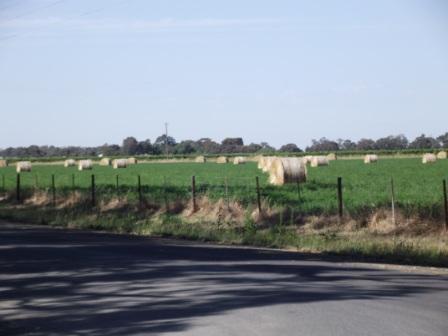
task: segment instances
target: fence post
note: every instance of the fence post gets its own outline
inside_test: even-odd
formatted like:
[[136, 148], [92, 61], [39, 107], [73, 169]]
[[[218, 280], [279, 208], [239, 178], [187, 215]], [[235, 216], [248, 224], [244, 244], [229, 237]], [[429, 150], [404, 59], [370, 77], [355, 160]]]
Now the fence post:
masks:
[[72, 189], [76, 188], [75, 187], [75, 176], [76, 175], [72, 174]]
[[443, 186], [444, 202], [445, 220], [445, 231], [447, 231], [448, 229], [448, 201], [447, 190], [446, 181], [444, 178], [443, 182]]
[[193, 212], [196, 212], [197, 208], [196, 199], [196, 183], [195, 176], [192, 176], [192, 202]]
[[393, 224], [395, 227], [396, 223], [395, 208], [395, 198], [394, 181], [392, 176], [390, 181], [391, 185], [391, 200], [392, 218]]
[[141, 182], [141, 177], [142, 176], [138, 175], [138, 186], [139, 202], [139, 206], [141, 207], [143, 203], [142, 193]]
[[343, 203], [342, 184], [342, 177], [338, 177], [337, 181], [337, 185], [338, 203], [338, 210], [339, 218], [342, 219], [343, 215]]
[[169, 211], [169, 205], [167, 191], [167, 185], [166, 176], [164, 176], [164, 197], [165, 207], [167, 214]]
[[55, 176], [53, 173], [51, 176], [52, 193], [52, 201], [54, 207], [56, 203], [56, 198], [55, 181]]
[[262, 210], [261, 205], [261, 198], [259, 182], [259, 178], [260, 177], [256, 176], [256, 186], [257, 198], [257, 202], [259, 214], [261, 214]]
[[21, 199], [20, 190], [21, 192], [20, 187], [20, 173], [17, 173], [16, 186], [16, 198], [17, 202], [20, 202]]
[[225, 194], [227, 206], [228, 211], [230, 208], [229, 196], [228, 191], [228, 179], [226, 175], [225, 180]]
[[116, 178], [116, 188], [118, 191], [119, 187], [119, 176], [117, 173]]
[[96, 196], [95, 193], [95, 176], [93, 173], [91, 176], [91, 201], [92, 207], [94, 207], [96, 203], [95, 196]]

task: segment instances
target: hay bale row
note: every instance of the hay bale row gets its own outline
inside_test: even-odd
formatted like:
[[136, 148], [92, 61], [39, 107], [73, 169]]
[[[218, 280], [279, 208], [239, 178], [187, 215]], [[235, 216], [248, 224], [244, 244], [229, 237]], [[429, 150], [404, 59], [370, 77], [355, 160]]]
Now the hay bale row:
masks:
[[16, 171], [17, 173], [26, 172], [31, 172], [32, 168], [32, 166], [31, 162], [27, 161], [21, 161], [16, 163]]
[[367, 155], [366, 154], [364, 158], [364, 162], [365, 164], [376, 163], [378, 160], [378, 156], [375, 154], [368, 154]]
[[126, 159], [114, 159], [112, 163], [113, 169], [116, 169], [127, 168], [128, 162], [128, 160]]
[[93, 166], [92, 160], [80, 160], [78, 163], [78, 170], [81, 171], [86, 170], [90, 170], [94, 167]]
[[434, 163], [437, 161], [437, 158], [435, 154], [429, 153], [425, 153], [422, 158], [422, 162], [423, 164]]
[[[114, 166], [114, 168], [125, 168], [129, 165], [133, 164], [137, 164], [137, 159], [134, 158], [120, 159], [111, 160], [110, 158], [102, 158], [99, 163], [100, 166]], [[78, 169], [81, 170], [89, 170], [93, 168], [93, 164], [92, 160], [79, 160], [78, 163]], [[69, 167], [76, 166], [76, 161], [72, 159], [68, 159], [64, 161], [64, 167]]]
[[8, 163], [7, 160], [1, 159], [0, 160], [0, 168], [8, 167]]
[[440, 151], [437, 155], [437, 159], [447, 159], [447, 152], [445, 151]]
[[238, 156], [240, 157], [235, 157], [233, 161], [234, 166], [235, 165], [244, 164], [246, 163], [246, 158], [244, 157]]

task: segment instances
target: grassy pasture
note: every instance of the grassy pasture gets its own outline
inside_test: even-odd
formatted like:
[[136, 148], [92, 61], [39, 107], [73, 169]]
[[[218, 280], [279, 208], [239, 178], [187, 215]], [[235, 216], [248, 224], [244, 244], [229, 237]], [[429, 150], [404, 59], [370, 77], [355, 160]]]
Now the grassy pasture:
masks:
[[[107, 197], [122, 192], [135, 198], [137, 181], [137, 176], [140, 175], [144, 195], [146, 199], [161, 200], [164, 196], [171, 199], [191, 197], [191, 176], [196, 175], [198, 195], [205, 194], [213, 199], [226, 197], [225, 181], [227, 180], [228, 197], [246, 204], [256, 202], [255, 183], [255, 176], [259, 176], [263, 200], [273, 205], [288, 206], [307, 214], [334, 214], [337, 210], [336, 187], [337, 177], [341, 176], [343, 180], [345, 210], [353, 216], [362, 216], [374, 209], [390, 206], [390, 179], [394, 178], [397, 206], [407, 215], [418, 215], [430, 218], [441, 218], [443, 210], [442, 180], [448, 177], [448, 160], [440, 160], [431, 165], [423, 165], [420, 159], [407, 158], [405, 159], [382, 159], [377, 164], [366, 165], [360, 160], [344, 160], [332, 161], [329, 167], [308, 168], [308, 182], [300, 186], [300, 199], [297, 185], [289, 185], [278, 187], [268, 185], [268, 175], [258, 170], [254, 162], [241, 165], [206, 163], [149, 163], [134, 165], [124, 169], [115, 170], [110, 167], [94, 166], [93, 170], [80, 172], [74, 167], [67, 168], [55, 165], [34, 165], [32, 173], [21, 173], [21, 184], [23, 188], [48, 189], [51, 185], [51, 174], [55, 175], [57, 193], [72, 191], [72, 176], [74, 176], [75, 188], [87, 191], [90, 185], [91, 175], [95, 174], [98, 197]], [[16, 176], [14, 167], [0, 168], [0, 188], [2, 188], [2, 176], [4, 176], [5, 190], [15, 190]], [[119, 190], [116, 189], [116, 175], [119, 175]]]

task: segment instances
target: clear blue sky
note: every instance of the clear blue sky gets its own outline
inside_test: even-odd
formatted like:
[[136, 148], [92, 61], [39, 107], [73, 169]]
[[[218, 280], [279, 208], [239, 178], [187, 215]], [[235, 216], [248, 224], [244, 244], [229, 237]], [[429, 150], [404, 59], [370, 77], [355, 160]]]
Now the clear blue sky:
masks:
[[293, 142], [303, 148], [314, 138], [325, 136], [332, 139], [343, 138], [377, 137], [402, 133], [411, 138], [423, 133], [436, 136], [448, 131], [448, 1], [422, 0], [351, 0], [338, 1], [188, 0], [0, 0], [0, 148], [25, 145], [100, 145], [104, 143], [119, 143], [127, 136], [153, 140], [164, 131], [164, 122], [168, 121], [170, 134], [178, 140], [209, 137], [219, 141], [228, 136], [242, 136], [246, 143], [266, 141], [275, 146]]

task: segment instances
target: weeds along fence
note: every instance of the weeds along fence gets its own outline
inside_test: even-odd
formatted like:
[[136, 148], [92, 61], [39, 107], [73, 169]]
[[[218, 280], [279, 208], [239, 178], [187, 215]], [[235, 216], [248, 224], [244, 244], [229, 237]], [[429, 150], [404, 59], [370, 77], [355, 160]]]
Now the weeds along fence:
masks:
[[77, 174], [53, 175], [43, 178], [31, 173], [26, 173], [7, 178], [0, 174], [0, 190], [3, 202], [22, 203], [26, 202], [39, 206], [56, 206], [78, 204], [94, 208], [112, 201], [122, 201], [131, 206], [163, 208], [171, 212], [190, 205], [195, 212], [201, 208], [201, 200], [206, 198], [212, 201], [222, 200], [229, 205], [235, 201], [246, 207], [256, 209], [263, 212], [275, 207], [288, 208], [298, 215], [329, 215], [343, 217], [362, 218], [379, 209], [390, 209], [394, 220], [398, 210], [405, 216], [416, 216], [426, 219], [442, 221], [448, 228], [448, 207], [446, 179], [440, 181], [439, 188], [431, 188], [431, 193], [420, 193], [418, 188], [413, 191], [408, 188], [404, 194], [400, 191], [405, 187], [388, 178], [376, 183], [377, 187], [375, 191], [364, 188], [338, 177], [334, 182], [311, 180], [302, 184], [290, 184], [279, 187], [267, 185], [264, 176], [242, 177], [210, 177], [192, 176], [187, 179], [182, 176], [168, 176], [161, 179], [152, 179], [138, 175], [133, 176], [134, 183], [124, 180], [120, 174], [105, 177], [100, 174], [81, 173]]

